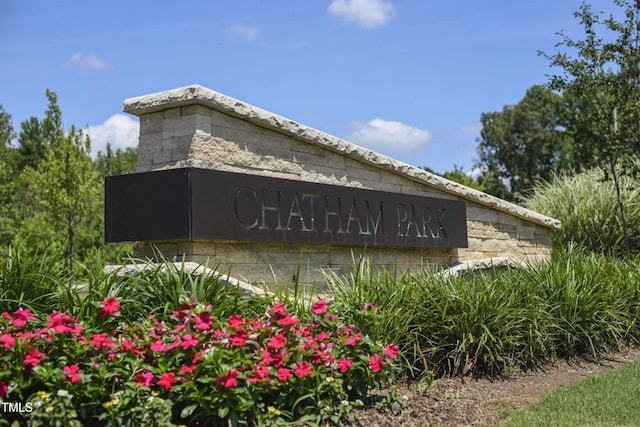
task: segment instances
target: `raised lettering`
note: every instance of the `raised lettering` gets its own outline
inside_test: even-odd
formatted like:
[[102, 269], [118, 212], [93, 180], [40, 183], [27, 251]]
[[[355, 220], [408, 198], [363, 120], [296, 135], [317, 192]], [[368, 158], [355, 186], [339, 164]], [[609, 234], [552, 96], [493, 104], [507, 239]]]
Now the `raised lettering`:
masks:
[[346, 228], [346, 233], [350, 235], [350, 230], [352, 222], [355, 222], [358, 226], [358, 234], [368, 234], [363, 231], [359, 212], [355, 198], [353, 198], [350, 210]]
[[443, 235], [444, 235], [444, 238], [448, 238], [448, 234], [445, 229], [443, 223], [442, 225], [442, 220], [447, 210], [446, 208], [438, 208], [436, 209], [437, 217], [437, 221], [439, 230], [441, 230]]
[[400, 203], [397, 207], [397, 232], [396, 236], [399, 237], [404, 237], [404, 234], [402, 232], [402, 223], [403, 223], [407, 220], [408, 216], [408, 212], [407, 208], [404, 204]]
[[344, 234], [344, 231], [342, 225], [342, 216], [341, 212], [342, 210], [341, 197], [337, 197], [338, 210], [334, 211], [330, 210], [329, 205], [329, 197], [325, 195], [325, 226], [324, 233], [331, 233], [332, 231], [330, 225], [330, 217], [336, 217], [338, 220], [338, 228], [337, 233]]
[[409, 237], [411, 227], [414, 227], [416, 232], [416, 237], [420, 238], [422, 236], [419, 229], [414, 205], [411, 205], [411, 207], [409, 211], [409, 217], [407, 221], [405, 235]]
[[[245, 230], [249, 230], [256, 227], [259, 221], [258, 214], [258, 201], [256, 192], [251, 188], [246, 186], [238, 189], [234, 198], [234, 210], [236, 219]], [[243, 194], [246, 194], [249, 200], [252, 200], [255, 204], [256, 209], [248, 209], [246, 205], [247, 202], [243, 203], [240, 199]], [[243, 220], [243, 217], [251, 213], [252, 212], [254, 213], [253, 222]], [[241, 202], [244, 207], [240, 207]]]
[[267, 225], [266, 216], [267, 212], [275, 212], [277, 216], [277, 225], [275, 229], [279, 231], [284, 229], [281, 224], [281, 211], [280, 207], [281, 203], [281, 191], [277, 190], [275, 191], [277, 196], [277, 206], [266, 206], [267, 193], [266, 189], [263, 189], [262, 192], [261, 210], [262, 214], [262, 221], [259, 230], [270, 230], [269, 226]]
[[374, 221], [373, 215], [370, 204], [368, 200], [366, 200], [365, 203], [367, 209], [366, 232], [365, 234], [372, 234], [369, 228], [370, 224], [373, 229], [373, 234], [376, 235], [378, 234], [378, 228], [381, 224], [381, 235], [385, 235], [384, 225], [384, 221], [383, 208], [384, 202], [380, 202], [378, 214]]
[[[425, 206], [422, 211], [422, 224], [423, 236], [425, 237], [429, 236], [434, 239], [439, 237], [438, 233], [433, 230], [431, 224], [433, 217], [432, 213], [429, 207]], [[428, 229], [428, 234], [427, 232]]]
[[301, 225], [300, 230], [303, 231], [309, 231], [305, 224], [298, 197], [297, 193], [295, 193], [289, 210], [289, 215], [285, 229], [287, 230], [291, 230], [290, 225], [291, 225], [291, 221], [293, 217], [298, 217]]
[[314, 199], [320, 199], [321, 196], [319, 194], [315, 194], [303, 193], [302, 200], [303, 204], [306, 199], [309, 199], [310, 205], [309, 215], [310, 221], [310, 226], [309, 231], [313, 231], [311, 232], [317, 231], [316, 226], [315, 210], [314, 203]]

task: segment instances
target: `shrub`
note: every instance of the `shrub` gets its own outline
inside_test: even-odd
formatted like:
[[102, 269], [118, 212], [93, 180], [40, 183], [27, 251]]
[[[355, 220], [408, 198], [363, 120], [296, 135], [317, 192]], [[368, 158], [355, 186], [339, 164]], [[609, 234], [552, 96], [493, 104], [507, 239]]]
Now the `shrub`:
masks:
[[[542, 365], [553, 359], [583, 356], [599, 357], [628, 343], [640, 342], [640, 256], [625, 260], [590, 252], [577, 246], [554, 248], [551, 262], [539, 263], [525, 268], [459, 277], [448, 277], [429, 271], [399, 275], [384, 269], [371, 266], [365, 258], [360, 260], [353, 274], [343, 277], [334, 274], [327, 277], [329, 288], [345, 321], [354, 323], [376, 340], [396, 342], [401, 350], [400, 366], [405, 376], [436, 375], [500, 375], [509, 367], [528, 368]], [[377, 310], [375, 318], [370, 318], [359, 308], [366, 302], [373, 304]]]
[[61, 425], [79, 423], [94, 425], [171, 425], [175, 423], [195, 425], [266, 425], [292, 421], [312, 423], [329, 422], [340, 424], [348, 421], [351, 411], [365, 401], [370, 388], [387, 388], [390, 394], [389, 402], [400, 401], [392, 386], [397, 346], [374, 341], [351, 325], [340, 322], [324, 299], [312, 305], [311, 322], [304, 322], [289, 311], [284, 303], [274, 303], [263, 316], [249, 319], [233, 314], [223, 321], [212, 315], [212, 307], [192, 300], [182, 302], [181, 308], [165, 319], [148, 318], [133, 322], [119, 318], [121, 306], [114, 296], [100, 302], [99, 319], [90, 326], [68, 313], [54, 312], [43, 318], [35, 316], [27, 309], [20, 308], [11, 313], [4, 312], [0, 321], [0, 397], [7, 401], [30, 402], [34, 411], [24, 416], [32, 425]]
[[[610, 255], [624, 253], [623, 229], [614, 186], [611, 180], [605, 180], [603, 171], [598, 169], [571, 176], [558, 176], [551, 182], [539, 182], [526, 202], [527, 207], [561, 221], [562, 228], [555, 236], [557, 246], [565, 246], [573, 242], [584, 246], [591, 250]], [[640, 180], [624, 177], [620, 181], [629, 235], [630, 248], [632, 252], [640, 252]]]

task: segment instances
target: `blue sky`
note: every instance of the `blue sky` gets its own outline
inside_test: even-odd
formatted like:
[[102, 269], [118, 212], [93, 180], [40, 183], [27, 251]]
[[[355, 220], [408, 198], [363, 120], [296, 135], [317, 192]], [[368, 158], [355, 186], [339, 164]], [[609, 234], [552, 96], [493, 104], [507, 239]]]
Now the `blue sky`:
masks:
[[[193, 84], [197, 84], [419, 167], [427, 166], [439, 173], [461, 167], [468, 172], [474, 167], [481, 112], [500, 111], [504, 105], [517, 103], [531, 85], [547, 83], [547, 75], [553, 71], [537, 51], [555, 52], [560, 29], [575, 38], [583, 35], [574, 14], [583, 0], [339, 0], [131, 1], [71, 1], [0, 0], [0, 102], [13, 119], [15, 129], [30, 116], [43, 117], [46, 105], [45, 89], [56, 91], [66, 127], [73, 125], [89, 130], [94, 151], [103, 149], [107, 141], [117, 148], [137, 143], [137, 118], [122, 113], [123, 99]], [[613, 13], [613, 0], [593, 0], [594, 9]]]

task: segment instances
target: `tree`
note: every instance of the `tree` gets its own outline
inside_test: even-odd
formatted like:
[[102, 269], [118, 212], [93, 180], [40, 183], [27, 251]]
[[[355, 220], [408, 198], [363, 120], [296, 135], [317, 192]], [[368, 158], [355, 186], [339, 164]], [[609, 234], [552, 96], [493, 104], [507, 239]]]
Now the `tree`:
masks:
[[41, 121], [32, 116], [27, 120], [21, 123], [21, 131], [18, 140], [18, 167], [21, 171], [27, 167], [37, 168], [38, 164], [43, 160], [45, 156], [46, 146], [51, 144], [53, 140], [59, 137], [62, 127], [62, 114], [57, 104], [57, 98], [55, 94], [47, 89], [47, 95], [49, 102], [47, 109], [45, 113], [45, 118]]
[[15, 176], [16, 172], [15, 161], [16, 160], [15, 151], [11, 144], [15, 137], [15, 133], [11, 121], [11, 115], [6, 112], [0, 103], [0, 244], [6, 245], [11, 241], [15, 227], [15, 212], [13, 202], [15, 191]]
[[[482, 113], [481, 117], [482, 127], [477, 149], [479, 157], [476, 167], [486, 171], [488, 177], [492, 177], [495, 183], [505, 182], [510, 194], [509, 198], [516, 197], [518, 193], [529, 190], [538, 179], [549, 179], [553, 173], [569, 167], [572, 163], [572, 141], [567, 132], [567, 119], [565, 103], [562, 97], [546, 87], [537, 85], [530, 88], [518, 104], [505, 106], [501, 112]], [[487, 185], [487, 191], [491, 191], [492, 187]]]
[[441, 175], [445, 178], [450, 180], [480, 191], [485, 191], [484, 184], [477, 179], [468, 174], [463, 171], [463, 168], [458, 166], [454, 164], [454, 170], [452, 171], [445, 172]]
[[133, 173], [136, 171], [137, 163], [137, 148], [129, 147], [123, 150], [119, 148], [114, 152], [110, 143], [107, 142], [105, 154], [101, 150], [97, 155], [97, 159], [93, 162], [102, 177]]
[[46, 95], [49, 101], [49, 106], [43, 123], [45, 134], [50, 138], [44, 146], [44, 157], [36, 168], [29, 165], [24, 173], [31, 201], [36, 210], [57, 229], [64, 230], [66, 237], [66, 254], [69, 264], [69, 269], [73, 273], [74, 257], [79, 229], [83, 227], [92, 235], [92, 223], [98, 214], [101, 198], [101, 187], [98, 172], [94, 169], [90, 156], [90, 139], [72, 125], [66, 136], [61, 126], [61, 113], [57, 103], [57, 95], [48, 89]]
[[[584, 3], [574, 15], [583, 27], [585, 35], [584, 40], [575, 40], [560, 31], [561, 41], [558, 45], [565, 48], [569, 52], [559, 52], [551, 55], [541, 52], [550, 62], [551, 66], [560, 69], [560, 74], [551, 75], [549, 88], [570, 93], [589, 107], [582, 120], [587, 121], [593, 131], [594, 143], [600, 156], [599, 162], [614, 181], [623, 230], [627, 255], [630, 252], [624, 206], [619, 185], [619, 174], [638, 172], [638, 158], [640, 151], [640, 1], [614, 0], [615, 5], [623, 10], [624, 20], [619, 22], [611, 15], [606, 18], [592, 10], [591, 5]], [[603, 33], [608, 36], [615, 35], [610, 41], [605, 41]]]

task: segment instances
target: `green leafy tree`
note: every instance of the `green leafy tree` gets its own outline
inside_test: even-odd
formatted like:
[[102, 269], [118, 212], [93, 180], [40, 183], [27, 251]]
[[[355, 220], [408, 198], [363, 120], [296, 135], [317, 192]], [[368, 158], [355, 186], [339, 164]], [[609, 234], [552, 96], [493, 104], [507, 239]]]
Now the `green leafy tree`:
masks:
[[98, 152], [97, 157], [94, 162], [96, 168], [102, 177], [133, 173], [136, 171], [137, 163], [137, 149], [132, 147], [128, 147], [124, 150], [119, 148], [114, 152], [110, 143], [107, 143], [104, 154], [102, 151]]
[[538, 179], [550, 179], [553, 173], [570, 167], [572, 163], [572, 140], [566, 131], [567, 123], [566, 107], [562, 96], [543, 86], [536, 85], [530, 88], [518, 104], [505, 106], [501, 112], [490, 112], [481, 114], [482, 129], [478, 142], [477, 152], [479, 157], [476, 167], [486, 171], [487, 178], [492, 178], [491, 185], [486, 185], [486, 190], [493, 193], [501, 193], [508, 187], [507, 199], [513, 199], [520, 193], [529, 190]]
[[15, 181], [16, 170], [15, 163], [16, 157], [15, 148], [11, 147], [12, 142], [15, 137], [15, 133], [11, 121], [11, 115], [5, 111], [1, 103], [0, 106], [0, 243], [4, 246], [8, 244], [11, 240], [15, 231], [16, 219], [16, 214], [13, 202], [16, 190]]
[[627, 223], [619, 182], [620, 174], [638, 171], [638, 158], [640, 151], [640, 1], [614, 0], [614, 4], [622, 10], [624, 18], [620, 20], [593, 11], [592, 6], [584, 2], [575, 15], [584, 29], [585, 39], [575, 40], [560, 31], [561, 41], [558, 45], [567, 51], [550, 54], [541, 52], [560, 73], [552, 76], [549, 84], [550, 88], [572, 94], [588, 107], [581, 119], [588, 123], [593, 132], [594, 142], [600, 157], [599, 162], [614, 182], [624, 234], [626, 252], [629, 253]]
[[59, 137], [62, 127], [62, 114], [60, 109], [57, 104], [57, 98], [55, 94], [47, 89], [47, 95], [49, 102], [47, 109], [45, 113], [45, 117], [42, 121], [33, 116], [21, 123], [21, 129], [18, 140], [18, 154], [17, 165], [19, 170], [23, 170], [27, 167], [37, 168], [40, 162], [44, 159], [45, 155], [46, 147]]
[[441, 175], [445, 178], [455, 182], [459, 183], [468, 187], [476, 189], [480, 191], [484, 191], [485, 189], [484, 184], [477, 179], [468, 174], [463, 171], [463, 168], [458, 166], [454, 164], [454, 170], [452, 171], [445, 172]]
[[[44, 146], [44, 157], [37, 167], [28, 166], [24, 173], [24, 177], [28, 190], [29, 200], [34, 208], [35, 214], [40, 216], [57, 230], [64, 230], [66, 253], [70, 271], [73, 272], [74, 260], [78, 238], [84, 235], [95, 236], [96, 222], [101, 204], [102, 194], [98, 172], [94, 168], [90, 156], [90, 139], [72, 125], [66, 136], [61, 126], [61, 113], [57, 103], [57, 95], [48, 89], [46, 95], [49, 101], [49, 107], [43, 123], [46, 135], [51, 138]], [[96, 237], [89, 237], [90, 241]]]

